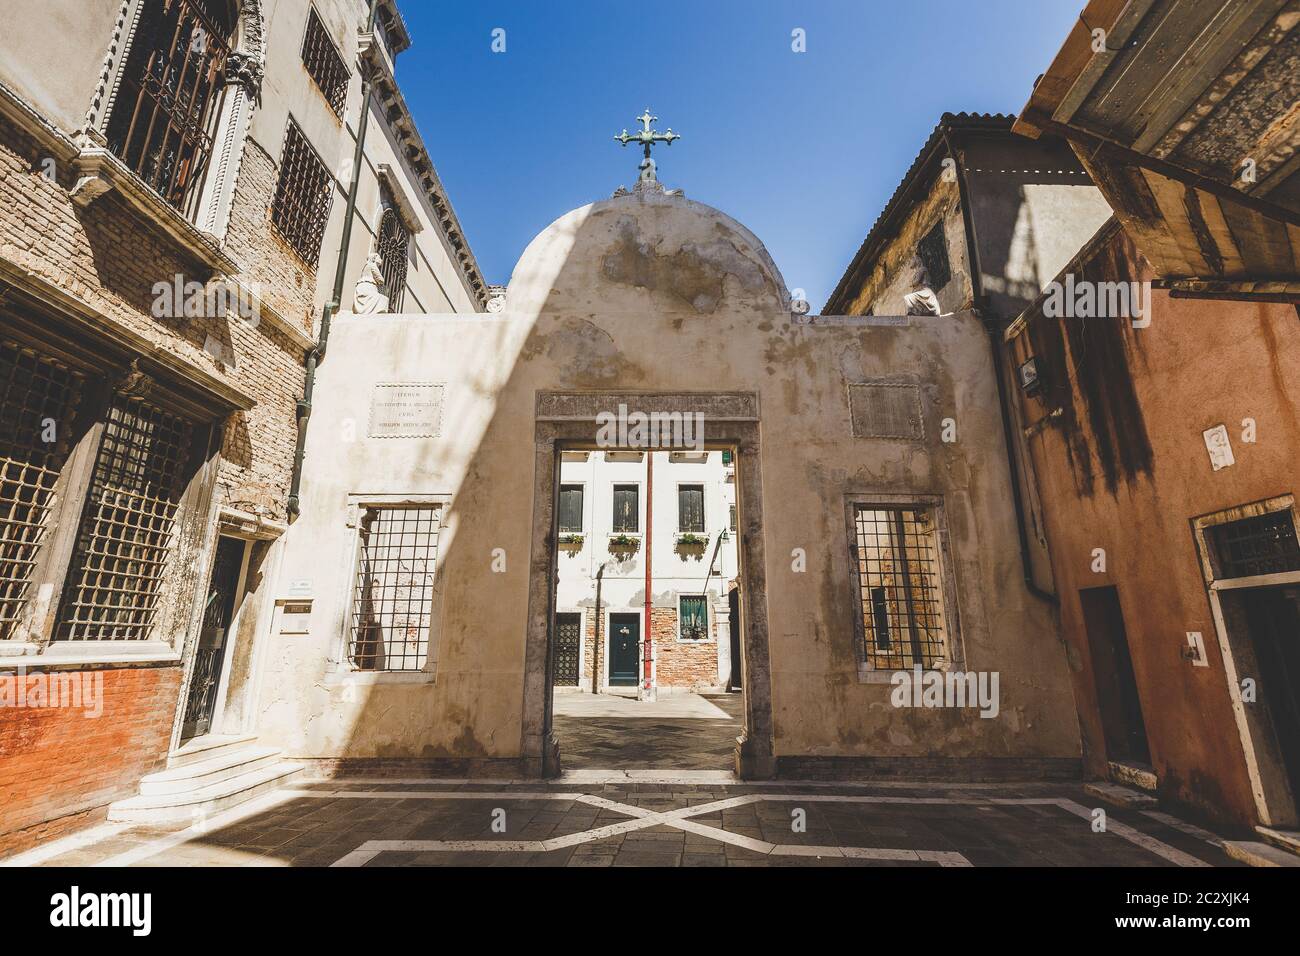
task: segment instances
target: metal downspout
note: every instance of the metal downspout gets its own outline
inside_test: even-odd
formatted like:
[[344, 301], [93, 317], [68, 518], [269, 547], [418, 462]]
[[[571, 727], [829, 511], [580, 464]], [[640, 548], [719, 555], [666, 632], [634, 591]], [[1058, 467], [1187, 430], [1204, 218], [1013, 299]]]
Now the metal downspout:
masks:
[[[370, 71], [362, 67], [361, 112], [359, 118], [344, 222], [331, 298], [323, 307], [316, 345], [308, 351], [305, 360], [304, 396], [296, 403], [297, 433], [290, 489], [286, 507], [288, 517], [292, 522], [300, 513], [300, 493], [307, 427], [311, 414], [315, 375], [319, 364], [325, 358], [332, 318], [339, 310], [344, 285], [349, 247], [357, 201], [361, 168], [364, 158], [364, 148], [369, 119], [369, 102], [373, 86]], [[365, 33], [374, 34], [378, 0], [370, 0]]]

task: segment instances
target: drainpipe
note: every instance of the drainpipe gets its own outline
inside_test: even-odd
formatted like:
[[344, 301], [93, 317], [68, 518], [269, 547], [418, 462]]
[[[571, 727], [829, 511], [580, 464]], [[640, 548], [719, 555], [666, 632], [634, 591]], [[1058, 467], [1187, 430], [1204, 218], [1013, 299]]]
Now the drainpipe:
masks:
[[[358, 123], [346, 209], [331, 299], [323, 307], [316, 345], [307, 352], [305, 359], [305, 375], [302, 399], [297, 402], [296, 409], [298, 427], [290, 490], [286, 507], [288, 517], [292, 522], [300, 513], [300, 491], [307, 427], [311, 413], [311, 403], [317, 366], [325, 358], [332, 318], [339, 310], [343, 291], [349, 246], [357, 200], [361, 167], [364, 159], [364, 147], [369, 117], [369, 105], [372, 88], [370, 69], [362, 68], [361, 111]], [[369, 10], [365, 32], [374, 35], [378, 0], [369, 0]]]
[[653, 489], [653, 450], [646, 451], [647, 471], [647, 478], [645, 546], [645, 569], [644, 634], [643, 645], [644, 649], [643, 672], [639, 699], [649, 701], [656, 700], [656, 689], [653, 685], [653, 643], [651, 622], [652, 608], [652, 581]]
[[595, 623], [595, 636], [593, 650], [593, 667], [592, 690], [593, 694], [600, 694], [600, 676], [599, 671], [601, 640], [601, 625], [602, 621], [601, 608], [601, 590], [603, 575], [608, 562], [603, 562], [598, 569], [596, 576]]
[[1024, 585], [1032, 595], [1053, 605], [1059, 605], [1059, 596], [1039, 587], [1034, 579], [1029, 550], [1029, 541], [1018, 466], [1014, 452], [1016, 439], [1010, 417], [1008, 393], [1004, 375], [1001, 322], [988, 309], [982, 286], [982, 271], [975, 231], [973, 210], [969, 202], [969, 191], [965, 172], [946, 130], [944, 139], [948, 154], [954, 160], [964, 223], [973, 296], [973, 310], [982, 322], [989, 337], [1010, 480]]

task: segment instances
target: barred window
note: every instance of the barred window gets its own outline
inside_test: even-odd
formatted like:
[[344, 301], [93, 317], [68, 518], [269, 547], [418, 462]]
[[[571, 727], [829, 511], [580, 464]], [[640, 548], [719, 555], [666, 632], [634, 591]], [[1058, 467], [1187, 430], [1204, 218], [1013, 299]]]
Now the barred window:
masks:
[[709, 631], [707, 602], [705, 596], [700, 595], [690, 596], [684, 595], [679, 597], [679, 638], [684, 641], [702, 641], [708, 639]]
[[349, 658], [359, 671], [423, 671], [427, 660], [432, 616], [440, 510], [437, 506], [387, 508], [366, 508], [359, 524], [359, 543], [349, 651]]
[[344, 61], [316, 10], [311, 8], [302, 50], [302, 59], [308, 73], [324, 95], [332, 110], [339, 116], [343, 115], [349, 78], [349, 72]]
[[277, 185], [272, 204], [272, 220], [278, 231], [301, 258], [314, 269], [317, 263], [332, 200], [333, 182], [331, 174], [294, 121], [290, 120], [286, 135]]
[[409, 248], [409, 233], [395, 209], [388, 207], [382, 215], [377, 239], [377, 250], [381, 257], [385, 288], [389, 298], [389, 313], [401, 313], [406, 283]]
[[190, 421], [143, 401], [118, 395], [108, 409], [66, 583], [56, 639], [91, 641], [150, 639], [157, 614], [160, 588], [166, 573], [184, 481], [184, 471], [195, 428]]
[[867, 505], [854, 505], [855, 549], [866, 659], [876, 670], [908, 669], [916, 665], [930, 669], [945, 658], [946, 630], [942, 605], [939, 547], [931, 510], [904, 508], [877, 508]]
[[106, 130], [109, 148], [163, 198], [190, 219], [194, 219], [216, 132], [226, 64], [238, 20], [236, 5], [226, 0], [144, 0], [120, 79], [120, 87]]
[[704, 486], [699, 484], [679, 485], [678, 492], [679, 532], [705, 533], [704, 510]]
[[583, 531], [583, 509], [584, 487], [580, 484], [564, 484], [560, 488], [558, 523], [560, 533], [579, 533]]
[[11, 342], [0, 342], [0, 641], [10, 638], [18, 624], [45, 537], [57, 479], [66, 460], [71, 420], [80, 398], [82, 377], [59, 363]]
[[1291, 509], [1286, 509], [1241, 519], [1209, 527], [1208, 537], [1212, 544], [1217, 566], [1216, 578], [1227, 579], [1300, 570], [1300, 545]]

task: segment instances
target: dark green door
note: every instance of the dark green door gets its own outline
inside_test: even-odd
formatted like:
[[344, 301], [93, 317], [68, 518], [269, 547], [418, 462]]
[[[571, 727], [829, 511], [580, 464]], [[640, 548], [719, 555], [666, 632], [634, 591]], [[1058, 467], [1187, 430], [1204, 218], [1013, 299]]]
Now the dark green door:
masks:
[[638, 682], [638, 668], [640, 620], [638, 614], [616, 613], [609, 616], [609, 686], [636, 686]]

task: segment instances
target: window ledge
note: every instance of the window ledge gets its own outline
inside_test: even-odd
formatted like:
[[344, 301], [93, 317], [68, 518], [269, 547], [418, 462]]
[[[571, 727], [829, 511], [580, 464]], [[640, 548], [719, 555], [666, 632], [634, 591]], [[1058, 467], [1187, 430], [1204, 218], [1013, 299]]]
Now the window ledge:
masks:
[[137, 642], [115, 641], [94, 642], [74, 641], [56, 641], [48, 644], [42, 649], [32, 644], [16, 645], [24, 650], [15, 656], [8, 646], [0, 650], [0, 668], [61, 668], [171, 665], [180, 663], [180, 654], [165, 642], [141, 641]]
[[197, 228], [144, 182], [105, 146], [84, 144], [72, 164], [78, 178], [71, 192], [72, 199], [79, 206], [86, 207], [106, 193], [114, 191], [149, 224], [159, 229], [183, 250], [218, 273], [228, 276], [240, 272], [240, 265], [224, 252], [219, 242], [209, 234]]
[[436, 666], [428, 670], [418, 671], [358, 671], [339, 668], [327, 673], [324, 682], [325, 687], [339, 687], [349, 685], [371, 686], [384, 684], [405, 685], [431, 685], [436, 683]]

